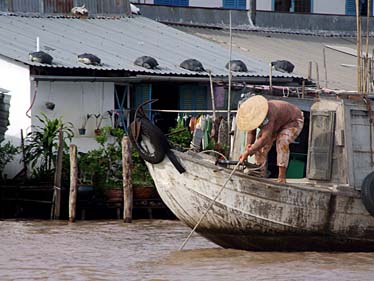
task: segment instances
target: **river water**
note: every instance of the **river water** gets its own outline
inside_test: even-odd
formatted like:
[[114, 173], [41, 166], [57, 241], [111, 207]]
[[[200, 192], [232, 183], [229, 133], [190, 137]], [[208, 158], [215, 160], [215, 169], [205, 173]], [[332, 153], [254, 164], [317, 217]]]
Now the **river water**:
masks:
[[325, 253], [307, 252], [303, 253], [251, 252], [223, 249], [195, 234], [182, 252], [177, 250], [191, 230], [178, 221], [152, 220], [140, 220], [126, 225], [119, 220], [114, 221], [81, 221], [74, 223], [46, 221], [0, 221], [0, 280], [152, 280], [156, 281], [171, 280], [294, 280], [374, 280], [374, 253]]

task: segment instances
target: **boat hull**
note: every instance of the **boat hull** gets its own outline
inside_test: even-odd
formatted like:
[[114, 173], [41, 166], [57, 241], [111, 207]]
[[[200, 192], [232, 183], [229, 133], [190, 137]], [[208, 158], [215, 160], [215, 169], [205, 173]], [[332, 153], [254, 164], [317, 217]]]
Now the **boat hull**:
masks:
[[[200, 224], [196, 231], [205, 237], [223, 247], [248, 250], [269, 251], [307, 251], [311, 250], [324, 251], [374, 251], [374, 219], [366, 211], [357, 192], [353, 190], [340, 191], [331, 187], [321, 187], [304, 184], [279, 184], [269, 179], [251, 177], [240, 172], [236, 172], [216, 200]], [[217, 194], [230, 174], [231, 170], [215, 166], [199, 154], [190, 154], [175, 152], [181, 163], [186, 169], [185, 173], [179, 174], [167, 157], [159, 164], [147, 164], [160, 195], [164, 202], [178, 218], [192, 228], [198, 221]]]

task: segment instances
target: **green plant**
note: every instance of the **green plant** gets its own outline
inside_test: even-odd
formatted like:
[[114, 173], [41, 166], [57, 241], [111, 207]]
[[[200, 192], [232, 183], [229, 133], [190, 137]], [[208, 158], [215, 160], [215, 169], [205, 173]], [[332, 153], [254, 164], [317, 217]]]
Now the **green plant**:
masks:
[[177, 125], [176, 127], [172, 128], [169, 129], [169, 132], [167, 136], [169, 140], [174, 146], [182, 148], [182, 150], [190, 147], [190, 144], [192, 140], [192, 135], [187, 127], [185, 127], [182, 125]]
[[[122, 173], [122, 151], [121, 142], [124, 135], [124, 130], [120, 128], [114, 128], [107, 126], [100, 129], [100, 135], [96, 136], [96, 141], [100, 144], [99, 148], [90, 151], [86, 153], [80, 153], [78, 159], [79, 175], [81, 183], [91, 183], [99, 187], [122, 187], [123, 182]], [[144, 162], [136, 151], [132, 149], [132, 158], [133, 162], [132, 171], [132, 181], [134, 185], [153, 185], [153, 181]]]
[[154, 183], [152, 178], [144, 162], [141, 158], [138, 152], [134, 149], [132, 151], [132, 159], [133, 163], [132, 170], [132, 182], [134, 186], [138, 185], [139, 186], [154, 186]]
[[15, 155], [19, 152], [19, 148], [14, 146], [9, 142], [4, 143], [0, 143], [0, 180], [4, 179], [3, 178], [3, 172], [6, 165], [7, 164], [13, 160]]
[[42, 112], [41, 115], [37, 115], [36, 118], [42, 124], [37, 126], [33, 125], [32, 130], [27, 136], [25, 140], [25, 161], [30, 164], [34, 175], [42, 176], [51, 174], [54, 170], [54, 163], [56, 162], [58, 146], [58, 141], [59, 131], [61, 128], [63, 135], [63, 141], [64, 151], [66, 152], [68, 148], [66, 141], [71, 141], [73, 134], [72, 127], [74, 126], [70, 123], [64, 123], [61, 118], [57, 119], [50, 119]]
[[124, 134], [124, 130], [120, 128], [112, 128], [111, 126], [108, 126], [101, 128], [100, 133], [96, 138], [96, 141], [100, 144], [100, 148], [89, 152], [88, 154], [89, 160], [91, 163], [89, 169], [93, 170], [93, 180], [101, 185], [108, 186], [122, 186], [122, 151], [121, 142]]
[[85, 129], [88, 121], [92, 116], [92, 114], [86, 114], [86, 115], [82, 117], [82, 123], [80, 128], [84, 129], [84, 127]]

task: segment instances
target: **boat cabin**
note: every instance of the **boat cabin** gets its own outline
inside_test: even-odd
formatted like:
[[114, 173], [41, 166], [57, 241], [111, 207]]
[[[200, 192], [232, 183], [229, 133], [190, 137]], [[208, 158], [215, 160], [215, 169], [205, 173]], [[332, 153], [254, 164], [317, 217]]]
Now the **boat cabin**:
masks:
[[[370, 106], [370, 100], [356, 94], [352, 95], [344, 94], [323, 94], [312, 97], [292, 97], [264, 95], [267, 99], [281, 99], [296, 105], [304, 112], [304, 128], [294, 143], [290, 145], [290, 160], [286, 175], [288, 182], [298, 182], [313, 183], [317, 185], [348, 186], [360, 190], [364, 180], [374, 169], [373, 149], [372, 145], [373, 133], [372, 123], [368, 114]], [[278, 175], [275, 144], [268, 154], [267, 170], [266, 177], [275, 179]], [[236, 130], [233, 151], [231, 158], [237, 160], [246, 143], [239, 143], [246, 139], [243, 132]]]

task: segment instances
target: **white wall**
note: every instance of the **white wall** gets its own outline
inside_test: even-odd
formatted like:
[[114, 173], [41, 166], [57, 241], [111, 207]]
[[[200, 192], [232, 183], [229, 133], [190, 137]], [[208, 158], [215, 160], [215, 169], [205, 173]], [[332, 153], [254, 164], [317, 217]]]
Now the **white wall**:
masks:
[[[15, 62], [6, 58], [0, 58], [0, 87], [11, 91], [7, 93], [11, 96], [9, 114], [10, 112], [9, 119], [10, 124], [5, 134], [5, 142], [9, 141], [16, 146], [20, 146], [21, 142], [20, 131], [23, 128], [25, 136], [31, 125], [31, 119], [26, 116], [26, 112], [30, 106], [30, 88], [29, 67], [21, 63]], [[8, 178], [12, 178], [23, 168], [20, 164], [21, 155], [17, 155], [11, 163], [9, 163], [3, 172]]]
[[[32, 110], [33, 120], [33, 124], [39, 123], [34, 116], [43, 112], [50, 118], [57, 118], [62, 117], [63, 121], [72, 123], [74, 127], [74, 138], [73, 143], [78, 144], [78, 151], [87, 151], [98, 146], [94, 138], [95, 118], [91, 117], [87, 123], [85, 136], [79, 136], [78, 130], [81, 126], [82, 122], [82, 117], [88, 114], [104, 114], [109, 110], [114, 108], [114, 83], [92, 82], [47, 82], [43, 81], [39, 83], [38, 95]], [[111, 121], [106, 113], [106, 118], [102, 121], [101, 127], [111, 125]], [[46, 109], [45, 102], [52, 102], [56, 105], [53, 111]], [[34, 90], [36, 82], [32, 82], [32, 87]]]
[[314, 0], [314, 7], [312, 7], [312, 11], [313, 13], [330, 14], [338, 14], [345, 15], [345, 1], [339, 0], [328, 0], [330, 1], [322, 0]]
[[[266, 11], [271, 11], [272, 9], [272, 0], [257, 0], [256, 3], [256, 8], [257, 10]], [[248, 7], [248, 2], [247, 5]]]
[[30, 106], [30, 86], [29, 69], [26, 65], [19, 63], [6, 59], [0, 58], [0, 87], [8, 90], [11, 92], [7, 93], [11, 96], [10, 113], [9, 119], [10, 125], [6, 133], [7, 136], [20, 137], [20, 128], [25, 130], [31, 126], [31, 120], [26, 116], [26, 112]]

